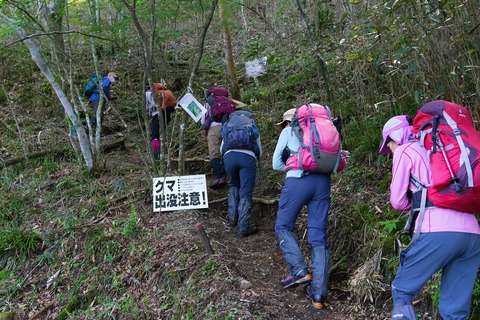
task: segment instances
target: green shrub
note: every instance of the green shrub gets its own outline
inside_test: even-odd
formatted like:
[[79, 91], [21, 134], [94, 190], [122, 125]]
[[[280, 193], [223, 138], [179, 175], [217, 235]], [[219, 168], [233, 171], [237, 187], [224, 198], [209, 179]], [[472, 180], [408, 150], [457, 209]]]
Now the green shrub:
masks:
[[33, 231], [25, 231], [17, 228], [13, 228], [0, 231], [0, 260], [3, 256], [12, 257], [25, 258], [36, 252], [40, 247], [43, 242], [41, 236], [37, 232]]
[[136, 228], [138, 220], [138, 215], [136, 211], [135, 207], [132, 203], [131, 210], [129, 220], [126, 222], [121, 233], [123, 235], [128, 237], [132, 237], [135, 233]]

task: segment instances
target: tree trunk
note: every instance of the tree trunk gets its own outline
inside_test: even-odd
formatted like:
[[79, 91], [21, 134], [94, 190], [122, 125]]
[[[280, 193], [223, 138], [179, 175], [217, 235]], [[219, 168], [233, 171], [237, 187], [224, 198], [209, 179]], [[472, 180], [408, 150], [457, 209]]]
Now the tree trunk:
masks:
[[325, 62], [320, 53], [316, 45], [317, 41], [315, 40], [313, 35], [311, 31], [311, 27], [306, 14], [305, 9], [300, 2], [300, 0], [296, 0], [297, 7], [304, 23], [307, 34], [311, 47], [313, 53], [317, 59], [319, 71], [320, 75], [323, 80], [326, 93], [326, 103], [331, 107], [334, 103], [333, 98], [330, 90], [328, 74]]
[[92, 19], [92, 22], [93, 26], [97, 26], [99, 21], [100, 21], [100, 14], [98, 6], [98, 0], [89, 0], [89, 3], [90, 15]]
[[36, 43], [30, 38], [28, 38], [25, 30], [19, 26], [11, 19], [0, 13], [3, 20], [13, 28], [19, 36], [25, 39], [23, 41], [28, 48], [30, 52], [32, 59], [37, 65], [49, 82], [52, 87], [65, 110], [66, 113], [72, 122], [77, 128], [76, 132], [78, 137], [81, 150], [86, 166], [91, 171], [94, 167], [94, 162], [86, 133], [72, 106], [72, 105], [66, 96], [63, 90], [56, 80], [54, 75], [46, 63]]
[[226, 15], [224, 6], [220, 2], [219, 7], [220, 18], [222, 23], [222, 30], [224, 43], [225, 57], [226, 62], [227, 66], [227, 74], [228, 80], [230, 84], [230, 92], [232, 97], [237, 100], [241, 100], [240, 90], [236, 74], [235, 65], [233, 57], [232, 39], [230, 30], [229, 28], [227, 15]]
[[45, 19], [50, 32], [58, 32], [51, 35], [54, 45], [54, 52], [56, 57], [59, 62], [59, 65], [63, 65], [65, 61], [65, 46], [63, 36], [61, 33], [63, 25], [63, 12], [65, 9], [65, 0], [55, 0], [50, 2], [46, 5], [45, 12]]
[[[101, 138], [102, 122], [102, 118], [103, 110], [106, 98], [103, 89], [103, 77], [99, 76], [99, 91], [100, 95], [99, 102], [95, 116], [96, 120], [94, 133], [95, 131], [94, 138], [94, 154], [96, 159], [100, 159], [101, 149]], [[95, 69], [96, 76], [100, 75], [98, 68], [98, 60], [94, 43], [92, 38], [91, 41], [92, 56], [94, 63]], [[87, 119], [87, 122], [90, 123], [90, 119]], [[93, 129], [88, 132], [93, 133]]]
[[[150, 0], [151, 10], [151, 36], [149, 39], [137, 16], [135, 7], [131, 5], [125, 0], [121, 0], [122, 2], [129, 11], [133, 21], [133, 23], [138, 33], [143, 46], [144, 52], [145, 65], [144, 78], [146, 78], [148, 82], [152, 92], [157, 110], [160, 110], [156, 93], [154, 89], [152, 77], [153, 51], [155, 27], [156, 23], [155, 20], [155, 0]], [[153, 160], [153, 153], [150, 151], [154, 173], [163, 176], [165, 173], [164, 158], [160, 158], [159, 171], [155, 173], [156, 169], [155, 163]], [[160, 128], [164, 128], [163, 118], [160, 114], [159, 119], [159, 124]], [[147, 132], [147, 140], [151, 135]], [[149, 141], [147, 141], [147, 148], [149, 148]], [[165, 149], [163, 142], [161, 148]], [[161, 140], [165, 141], [164, 136]]]
[[[218, 0], [212, 0], [212, 4], [211, 9], [208, 16], [198, 40], [198, 45], [196, 55], [196, 60], [193, 65], [188, 84], [188, 88], [192, 88], [194, 80], [200, 64], [203, 55], [204, 47], [205, 40], [207, 32], [213, 18], [214, 13], [218, 2]], [[185, 171], [185, 153], [184, 146], [186, 123], [188, 117], [187, 113], [183, 111], [181, 120], [179, 136], [179, 144], [178, 169], [179, 175], [183, 175]]]

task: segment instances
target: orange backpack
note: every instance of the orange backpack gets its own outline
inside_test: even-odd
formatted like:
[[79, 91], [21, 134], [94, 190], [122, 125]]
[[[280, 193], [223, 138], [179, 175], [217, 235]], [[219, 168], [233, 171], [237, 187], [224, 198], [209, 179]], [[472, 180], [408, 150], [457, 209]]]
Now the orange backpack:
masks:
[[175, 107], [177, 103], [175, 98], [172, 92], [164, 85], [160, 83], [154, 83], [153, 85], [157, 96], [159, 100], [159, 104], [160, 110], [164, 110], [165, 108], [169, 109]]

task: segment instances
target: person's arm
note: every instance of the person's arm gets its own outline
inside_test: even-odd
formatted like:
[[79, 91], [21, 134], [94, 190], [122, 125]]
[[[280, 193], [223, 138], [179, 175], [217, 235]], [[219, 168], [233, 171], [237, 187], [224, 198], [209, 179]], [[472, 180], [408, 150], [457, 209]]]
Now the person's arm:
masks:
[[224, 144], [224, 140], [222, 139], [219, 149], [221, 154], [224, 155], [224, 153], [222, 149], [223, 149]]
[[102, 83], [104, 92], [107, 98], [110, 99], [111, 95], [110, 88], [110, 83], [111, 85], [110, 79], [107, 78], [109, 77], [105, 77], [104, 79], [103, 77], [103, 81]]
[[156, 109], [155, 103], [152, 92], [150, 91], [148, 92], [146, 92], [146, 109], [149, 114], [152, 115], [152, 114]]
[[337, 172], [339, 172], [343, 170], [346, 166], [347, 165], [347, 161], [348, 151], [344, 150], [341, 150], [340, 161], [339, 166], [338, 164]]
[[151, 111], [150, 110], [150, 102], [151, 92], [146, 92], [145, 95], [146, 99], [146, 103], [145, 107], [147, 112]]
[[392, 181], [390, 187], [390, 203], [394, 209], [403, 211], [405, 210], [409, 210], [411, 206], [410, 200], [408, 198], [407, 194], [409, 189], [410, 183], [410, 176], [412, 168], [412, 161], [408, 154], [405, 153], [404, 150], [397, 150], [394, 154], [393, 158], [392, 173]]
[[288, 138], [287, 130], [283, 129], [281, 133], [277, 142], [276, 148], [275, 148], [272, 160], [272, 167], [274, 170], [283, 171], [284, 169], [285, 164], [282, 160], [282, 153], [286, 146], [287, 146]]

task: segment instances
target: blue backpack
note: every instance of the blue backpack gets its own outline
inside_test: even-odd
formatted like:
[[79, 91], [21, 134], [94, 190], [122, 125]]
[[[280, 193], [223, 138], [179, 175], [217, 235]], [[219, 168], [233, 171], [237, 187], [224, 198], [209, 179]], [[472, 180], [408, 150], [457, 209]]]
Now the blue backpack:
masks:
[[259, 130], [255, 123], [253, 113], [247, 110], [238, 110], [228, 115], [228, 120], [222, 125], [221, 132], [222, 140], [223, 138], [222, 154], [225, 154], [228, 150], [237, 149], [252, 150], [258, 158], [260, 154], [260, 151], [256, 141], [260, 135]]
[[[95, 93], [99, 93], [99, 79], [96, 73], [94, 72], [93, 72], [90, 78], [83, 91], [83, 94], [88, 98], [89, 98]], [[103, 79], [103, 74], [101, 73], [99, 73], [101, 79]]]

